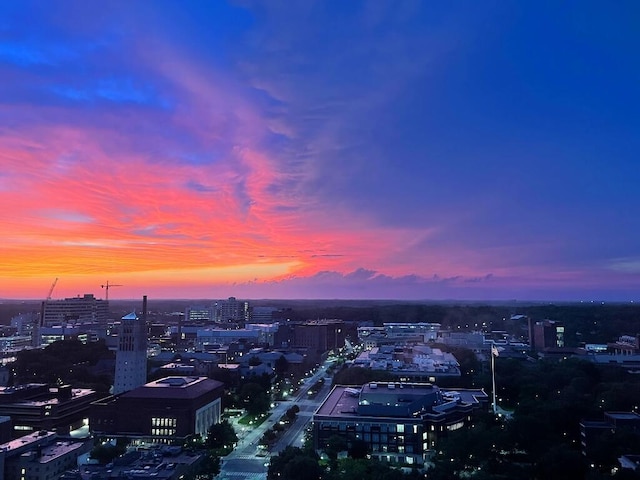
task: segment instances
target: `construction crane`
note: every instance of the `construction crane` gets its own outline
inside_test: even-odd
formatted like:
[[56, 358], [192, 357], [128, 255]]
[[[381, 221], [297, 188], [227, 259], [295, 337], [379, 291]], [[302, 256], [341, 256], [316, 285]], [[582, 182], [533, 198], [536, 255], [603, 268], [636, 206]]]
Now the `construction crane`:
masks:
[[56, 285], [58, 281], [58, 278], [56, 277], [50, 288], [46, 298], [47, 302], [49, 300], [51, 300], [52, 294]]
[[112, 287], [119, 287], [124, 285], [116, 284], [110, 284], [108, 280], [106, 283], [106, 284], [101, 285], [101, 288], [104, 288], [106, 292], [105, 298], [107, 302], [109, 298], [109, 289]]

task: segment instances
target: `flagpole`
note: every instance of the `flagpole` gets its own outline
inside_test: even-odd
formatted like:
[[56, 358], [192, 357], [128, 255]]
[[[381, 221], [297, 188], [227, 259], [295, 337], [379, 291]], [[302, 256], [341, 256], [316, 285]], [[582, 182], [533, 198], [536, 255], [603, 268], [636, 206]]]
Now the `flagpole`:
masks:
[[493, 411], [494, 415], [497, 414], [496, 390], [495, 369], [495, 352], [496, 348], [493, 342], [490, 351], [491, 359], [492, 379], [493, 401]]

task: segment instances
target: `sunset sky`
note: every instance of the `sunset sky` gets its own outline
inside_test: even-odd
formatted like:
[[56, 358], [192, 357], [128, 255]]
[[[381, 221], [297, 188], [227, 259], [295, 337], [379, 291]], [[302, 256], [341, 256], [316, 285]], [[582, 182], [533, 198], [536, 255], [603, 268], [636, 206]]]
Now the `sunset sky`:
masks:
[[89, 293], [104, 297], [104, 282], [123, 285], [110, 291], [110, 298], [296, 298], [640, 301], [640, 2], [577, 2], [344, 0], [186, 1], [20, 1], [0, 3], [0, 298], [44, 298], [57, 277], [53, 299]]

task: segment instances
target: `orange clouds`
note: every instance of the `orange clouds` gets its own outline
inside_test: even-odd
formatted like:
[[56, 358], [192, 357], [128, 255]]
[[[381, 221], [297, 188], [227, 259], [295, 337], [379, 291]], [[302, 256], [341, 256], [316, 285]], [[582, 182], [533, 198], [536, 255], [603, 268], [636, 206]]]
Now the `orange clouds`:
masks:
[[212, 68], [198, 64], [165, 45], [155, 44], [153, 49], [134, 48], [143, 69], [164, 86], [149, 104], [131, 101], [146, 96], [131, 90], [137, 82], [110, 80], [107, 94], [101, 90], [102, 80], [75, 90], [62, 88], [65, 104], [0, 105], [0, 114], [17, 120], [0, 131], [0, 221], [3, 226], [0, 271], [0, 297], [38, 297], [53, 278], [61, 278], [55, 294], [61, 296], [92, 292], [107, 280], [126, 285], [114, 294], [129, 297], [161, 287], [164, 295], [189, 297], [209, 286], [253, 282], [267, 282], [314, 275], [323, 271], [350, 272], [369, 265], [395, 275], [404, 275], [427, 266], [432, 270], [446, 267], [447, 261], [420, 249], [417, 243], [432, 234], [432, 228], [377, 227], [367, 211], [353, 212], [337, 199], [329, 204], [321, 202], [316, 191], [321, 180], [319, 158], [296, 158], [273, 146], [284, 135], [295, 135], [295, 130], [278, 128], [251, 91]]

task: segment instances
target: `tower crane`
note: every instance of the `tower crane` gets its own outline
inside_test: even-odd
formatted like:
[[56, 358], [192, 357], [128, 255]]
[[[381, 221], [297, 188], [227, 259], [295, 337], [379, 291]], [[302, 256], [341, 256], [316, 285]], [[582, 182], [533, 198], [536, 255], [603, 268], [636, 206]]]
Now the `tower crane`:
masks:
[[106, 292], [105, 299], [107, 302], [109, 298], [109, 289], [112, 287], [119, 287], [124, 285], [116, 284], [110, 284], [108, 280], [106, 283], [106, 284], [101, 285], [101, 288], [104, 288]]
[[56, 277], [50, 288], [46, 298], [46, 300], [51, 300], [52, 294], [56, 285], [58, 281], [58, 278]]

